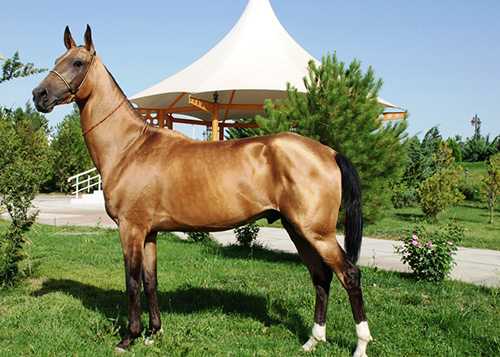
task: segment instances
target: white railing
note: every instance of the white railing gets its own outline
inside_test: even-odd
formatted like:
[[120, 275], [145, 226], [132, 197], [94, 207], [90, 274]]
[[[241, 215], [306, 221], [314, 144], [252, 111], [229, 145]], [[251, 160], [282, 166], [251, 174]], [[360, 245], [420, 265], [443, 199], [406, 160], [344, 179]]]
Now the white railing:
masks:
[[75, 190], [71, 193], [76, 195], [76, 199], [78, 199], [79, 193], [86, 191], [90, 193], [91, 189], [96, 186], [98, 190], [101, 190], [102, 184], [101, 175], [98, 173], [96, 168], [94, 168], [78, 174], [67, 179], [69, 183], [76, 179], [76, 182], [72, 186]]

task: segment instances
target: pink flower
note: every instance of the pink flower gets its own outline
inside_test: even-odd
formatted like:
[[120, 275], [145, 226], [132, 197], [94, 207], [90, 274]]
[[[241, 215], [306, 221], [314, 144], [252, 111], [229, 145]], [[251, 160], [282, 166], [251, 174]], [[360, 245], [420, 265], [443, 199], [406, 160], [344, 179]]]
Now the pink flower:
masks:
[[413, 235], [412, 238], [414, 240], [418, 240], [418, 236], [417, 235]]
[[417, 243], [417, 245], [419, 248], [423, 246], [422, 245], [421, 243]]
[[453, 242], [449, 241], [446, 243], [451, 246], [453, 245]]
[[454, 255], [450, 253], [448, 255], [451, 257]]
[[432, 244], [432, 242], [430, 241], [426, 243], [427, 246], [431, 246]]
[[413, 242], [412, 240], [412, 245], [414, 246], [418, 244], [418, 242], [414, 240]]

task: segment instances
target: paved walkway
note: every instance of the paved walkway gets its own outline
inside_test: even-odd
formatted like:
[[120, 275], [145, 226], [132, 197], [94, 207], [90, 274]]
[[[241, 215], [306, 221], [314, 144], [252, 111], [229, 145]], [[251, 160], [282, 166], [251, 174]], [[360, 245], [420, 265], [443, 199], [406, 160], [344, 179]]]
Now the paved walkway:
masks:
[[[116, 227], [115, 223], [108, 217], [102, 205], [96, 204], [89, 205], [77, 204], [71, 204], [71, 196], [51, 196], [39, 195], [34, 202], [40, 211], [38, 218], [38, 222], [57, 226], [70, 225], [110, 227]], [[500, 251], [464, 248], [459, 248], [455, 258], [457, 265], [452, 272], [451, 278], [471, 283], [493, 287], [500, 287]], [[359, 265], [375, 267], [386, 270], [405, 272], [409, 269], [400, 261], [400, 256], [394, 252], [394, 246], [401, 243], [394, 241], [368, 238], [364, 238], [359, 261]], [[284, 229], [276, 228], [261, 228], [257, 240], [264, 246], [274, 250], [296, 253], [295, 248]], [[211, 233], [216, 240], [223, 244], [229, 244], [237, 242], [232, 230], [230, 231]], [[343, 237], [339, 236], [339, 241], [343, 246]], [[176, 233], [183, 238], [184, 233]]]

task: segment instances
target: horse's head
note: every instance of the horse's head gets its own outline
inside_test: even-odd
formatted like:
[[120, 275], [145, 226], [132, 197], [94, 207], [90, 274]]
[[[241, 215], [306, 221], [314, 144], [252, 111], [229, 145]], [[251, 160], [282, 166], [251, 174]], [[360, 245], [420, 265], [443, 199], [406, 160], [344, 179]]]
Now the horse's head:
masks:
[[64, 35], [64, 43], [67, 49], [66, 53], [56, 60], [55, 67], [47, 76], [33, 91], [33, 99], [37, 109], [41, 112], [48, 113], [57, 105], [62, 104], [66, 104], [78, 99], [86, 98], [88, 91], [84, 85], [94, 62], [95, 52], [92, 39], [90, 26], [87, 25], [87, 29], [84, 37], [85, 41], [85, 46], [77, 46], [70, 32], [69, 27], [66, 27]]

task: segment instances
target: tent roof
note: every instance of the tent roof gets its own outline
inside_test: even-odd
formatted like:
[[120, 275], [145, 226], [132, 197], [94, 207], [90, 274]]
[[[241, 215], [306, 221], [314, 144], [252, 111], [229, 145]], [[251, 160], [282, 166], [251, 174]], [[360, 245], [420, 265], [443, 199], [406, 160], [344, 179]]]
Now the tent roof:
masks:
[[[187, 107], [188, 94], [212, 102], [214, 91], [219, 93], [219, 103], [243, 104], [263, 104], [265, 99], [270, 98], [274, 100], [286, 98], [286, 83], [290, 83], [301, 91], [305, 91], [303, 77], [308, 75], [307, 66], [310, 60], [318, 62], [289, 35], [277, 18], [268, 0], [249, 0], [246, 8], [240, 19], [228, 34], [213, 48], [201, 58], [183, 70], [155, 85], [129, 98], [133, 103], [143, 108], [170, 109], [175, 113], [175, 108]], [[226, 119], [233, 119], [263, 114], [263, 110], [231, 110]], [[210, 114], [203, 111], [189, 112], [189, 115], [205, 120], [211, 120]], [[385, 101], [379, 100], [382, 106], [396, 107]], [[183, 93], [187, 94], [178, 99]]]

